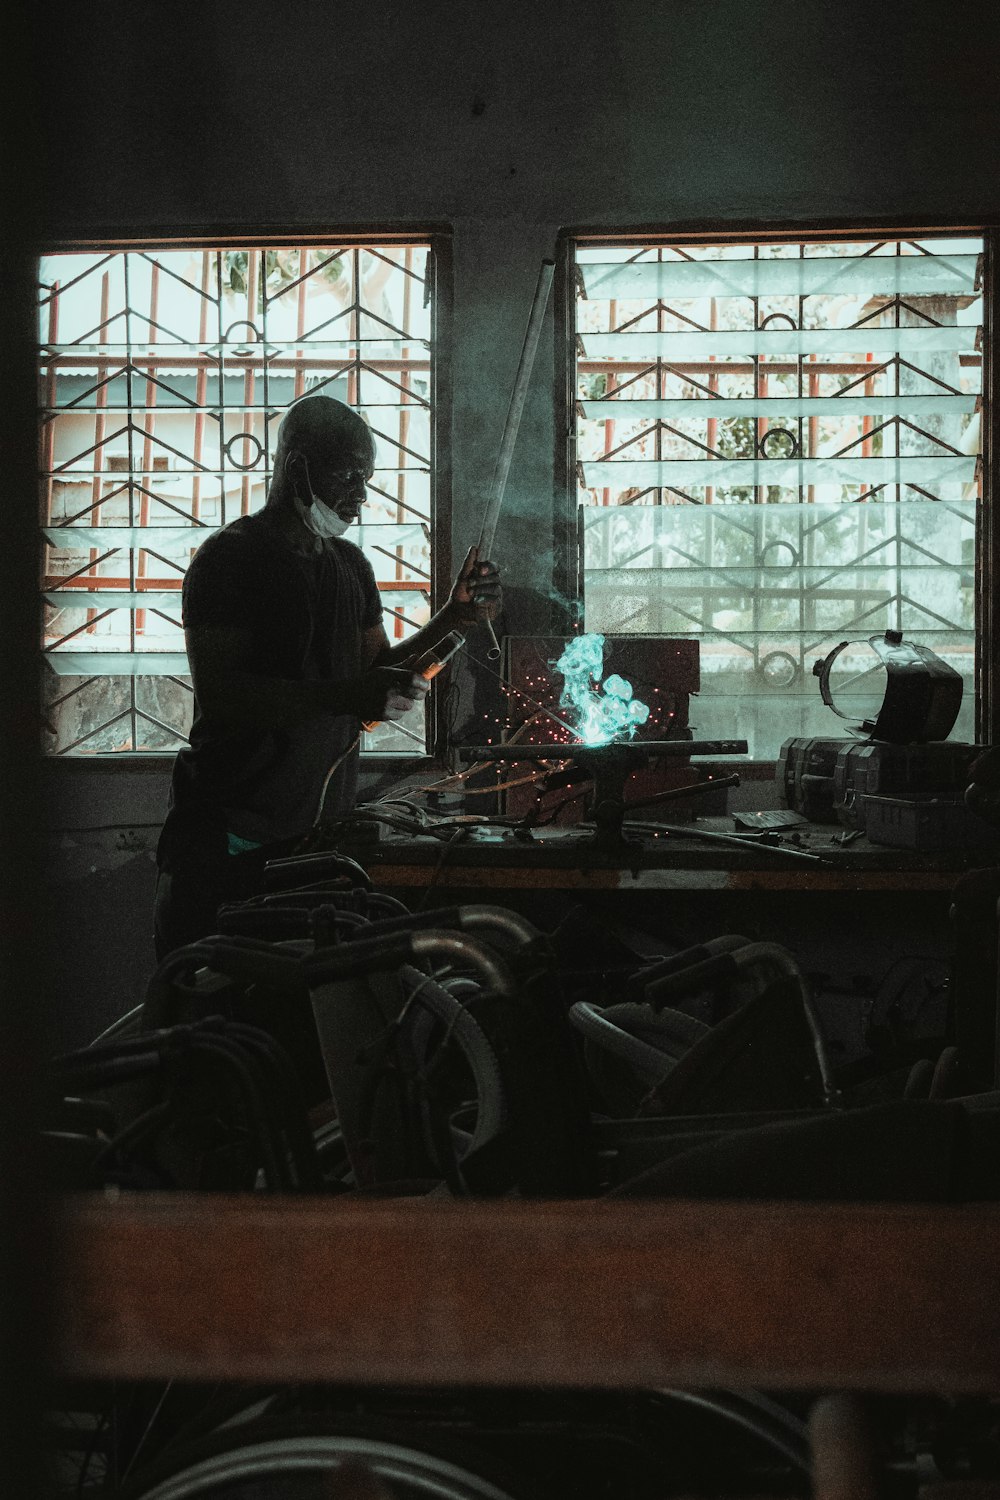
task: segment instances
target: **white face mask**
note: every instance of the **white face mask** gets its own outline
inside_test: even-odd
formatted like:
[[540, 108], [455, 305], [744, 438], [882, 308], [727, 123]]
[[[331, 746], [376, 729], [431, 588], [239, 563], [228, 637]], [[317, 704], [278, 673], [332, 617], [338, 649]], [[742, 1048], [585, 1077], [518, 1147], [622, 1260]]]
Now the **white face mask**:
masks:
[[302, 461], [308, 483], [311, 503], [307, 506], [296, 493], [294, 502], [297, 511], [304, 524], [313, 536], [323, 540], [342, 536], [351, 523], [350, 519], [343, 518], [328, 506], [312, 491], [309, 476], [308, 464], [303, 456]]
[[342, 536], [351, 524], [350, 519], [344, 519], [328, 507], [315, 495], [311, 494], [311, 503], [307, 507], [297, 495], [294, 502], [298, 513], [307, 529], [317, 538], [326, 539]]

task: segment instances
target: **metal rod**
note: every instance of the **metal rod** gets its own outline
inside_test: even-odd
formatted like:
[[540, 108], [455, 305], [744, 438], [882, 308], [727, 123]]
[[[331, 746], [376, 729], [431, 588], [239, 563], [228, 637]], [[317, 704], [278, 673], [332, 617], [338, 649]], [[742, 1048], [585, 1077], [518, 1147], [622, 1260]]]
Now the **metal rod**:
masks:
[[554, 261], [546, 259], [541, 264], [495, 466], [487, 495], [483, 521], [479, 539], [479, 555], [483, 560], [491, 555], [511, 461], [554, 274]]
[[577, 759], [587, 762], [600, 758], [623, 757], [638, 764], [645, 760], [656, 760], [689, 756], [726, 756], [747, 754], [747, 741], [739, 739], [717, 740], [635, 741], [596, 746], [589, 746], [580, 742], [555, 743], [548, 745], [491, 745], [476, 747], [462, 747], [458, 753], [459, 760], [466, 763], [473, 760], [494, 761], [524, 761]]

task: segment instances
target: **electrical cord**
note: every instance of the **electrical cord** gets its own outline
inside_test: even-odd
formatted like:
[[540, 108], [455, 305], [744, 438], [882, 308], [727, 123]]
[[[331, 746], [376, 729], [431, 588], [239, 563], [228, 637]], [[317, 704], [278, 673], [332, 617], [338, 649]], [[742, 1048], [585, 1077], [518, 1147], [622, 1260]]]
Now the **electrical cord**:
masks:
[[437, 883], [449, 855], [457, 844], [465, 837], [467, 832], [467, 828], [457, 828], [450, 838], [443, 846], [428, 883], [414, 909], [417, 912], [424, 910], [432, 890]]
[[568, 762], [543, 762], [544, 769], [533, 774], [503, 781], [488, 787], [466, 789], [465, 797], [488, 795], [544, 780], [553, 768], [560, 768]]
[[583, 789], [564, 798], [552, 808], [548, 812], [545, 817], [530, 821], [530, 812], [521, 821], [521, 825], [527, 828], [542, 828], [550, 826], [555, 820], [561, 810], [587, 796], [590, 787], [589, 783]]
[[426, 834], [437, 837], [446, 837], [457, 827], [479, 826], [488, 824], [492, 820], [487, 815], [459, 814], [444, 816], [433, 821], [419, 819], [413, 816], [379, 809], [376, 805], [359, 804], [352, 813], [345, 816], [337, 825], [337, 831], [354, 823], [378, 823], [408, 835]]
[[[572, 734], [570, 726], [549, 710], [521, 690], [514, 687], [499, 671], [470, 653], [466, 645], [466, 655], [497, 677], [506, 688], [522, 697], [527, 702]], [[320, 824], [330, 783], [335, 773], [360, 742], [362, 730], [360, 730], [351, 744], [333, 763], [328, 770], [324, 779], [312, 827], [314, 830]], [[462, 781], [479, 769], [475, 766], [465, 772], [421, 790], [426, 791], [438, 788], [453, 780]], [[452, 722], [457, 711], [457, 695], [452, 713]], [[537, 722], [537, 712], [533, 720], [527, 722]], [[387, 798], [382, 801], [390, 801], [395, 799]]]
[[371, 805], [390, 808], [399, 807], [406, 812], [411, 812], [421, 824], [426, 825], [429, 821], [427, 811], [411, 800], [405, 793], [395, 796], [391, 796], [380, 799], [374, 804], [361, 804], [361, 806]]
[[357, 735], [347, 748], [332, 764], [325, 775], [312, 827], [316, 828], [320, 824], [330, 783], [335, 773], [347, 758], [356, 749], [360, 742], [362, 732], [359, 728]]
[[[453, 773], [435, 782], [410, 789], [408, 795], [422, 795], [426, 793], [440, 790], [445, 791], [463, 784], [474, 775], [494, 767], [497, 763], [488, 761], [481, 761], [472, 764], [463, 771]], [[505, 744], [510, 745], [519, 743], [522, 736], [538, 722], [539, 716], [537, 712], [521, 723], [509, 736]], [[493, 786], [485, 788], [469, 789], [465, 795], [486, 794], [498, 789]], [[382, 800], [392, 800], [390, 797]]]

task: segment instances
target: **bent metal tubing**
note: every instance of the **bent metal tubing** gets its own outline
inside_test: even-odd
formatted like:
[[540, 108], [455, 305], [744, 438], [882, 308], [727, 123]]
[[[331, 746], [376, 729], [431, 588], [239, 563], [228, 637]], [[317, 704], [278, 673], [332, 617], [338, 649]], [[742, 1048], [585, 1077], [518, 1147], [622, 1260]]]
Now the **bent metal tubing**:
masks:
[[517, 913], [504, 908], [488, 905], [471, 904], [461, 906], [458, 910], [458, 922], [463, 931], [474, 931], [481, 928], [498, 930], [520, 945], [527, 945], [539, 938], [540, 933], [531, 923]]
[[486, 986], [508, 996], [516, 992], [511, 972], [490, 946], [474, 937], [440, 929], [430, 928], [361, 938], [305, 953], [254, 938], [216, 936], [175, 951], [162, 964], [156, 978], [166, 980], [185, 967], [203, 966], [243, 982], [301, 983], [311, 988], [324, 983], [390, 969], [418, 960], [460, 962], [476, 970]]
[[468, 935], [461, 935], [440, 929], [431, 929], [412, 933], [411, 946], [414, 958], [426, 958], [433, 961], [443, 958], [464, 963], [478, 970], [487, 988], [506, 995], [513, 995], [515, 987], [510, 972], [491, 947]]
[[360, 936], [375, 939], [431, 929], [448, 931], [454, 929], [466, 933], [474, 933], [482, 930], [495, 934], [489, 939], [491, 946], [495, 946], [496, 934], [500, 934], [516, 946], [523, 947], [538, 941], [543, 935], [520, 914], [497, 906], [474, 903], [422, 913], [402, 913], [367, 924]]

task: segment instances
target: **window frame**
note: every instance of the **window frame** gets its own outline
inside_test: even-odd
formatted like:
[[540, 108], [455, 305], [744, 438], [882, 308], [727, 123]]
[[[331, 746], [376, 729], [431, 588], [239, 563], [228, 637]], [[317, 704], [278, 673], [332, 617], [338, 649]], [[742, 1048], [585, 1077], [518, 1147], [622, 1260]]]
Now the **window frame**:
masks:
[[[46, 256], [76, 253], [111, 254], [180, 251], [260, 251], [291, 246], [328, 247], [332, 242], [349, 249], [381, 244], [389, 247], [419, 242], [428, 245], [432, 340], [430, 449], [431, 469], [430, 506], [430, 612], [435, 613], [450, 588], [452, 568], [452, 483], [451, 442], [452, 404], [453, 251], [451, 227], [440, 223], [366, 225], [269, 228], [266, 233], [249, 233], [245, 226], [227, 232], [223, 227], [206, 234], [202, 228], [136, 235], [100, 234], [84, 237], [49, 236], [35, 249], [34, 264], [36, 288], [40, 280], [40, 263]], [[445, 721], [441, 694], [432, 689], [424, 749], [409, 751], [366, 751], [361, 758], [362, 774], [405, 773], [429, 765], [440, 751]], [[112, 764], [145, 765], [151, 770], [168, 768], [185, 741], [179, 740], [176, 749], [132, 750], [86, 754], [41, 752], [45, 767], [61, 764], [108, 769]], [[39, 522], [37, 541], [39, 582], [39, 658], [43, 658], [41, 612], [45, 575], [45, 545]], [[37, 352], [34, 359], [37, 383]]]
[[[671, 243], [743, 244], [811, 241], [850, 241], [862, 238], [902, 238], [969, 234], [983, 239], [982, 403], [986, 417], [982, 425], [982, 493], [976, 515], [975, 658], [975, 740], [982, 745], [1000, 741], [1000, 518], [994, 516], [991, 498], [999, 493], [1000, 431], [997, 401], [1000, 397], [1000, 315], [996, 309], [997, 276], [1000, 263], [1000, 227], [957, 219], [916, 225], [900, 220], [766, 222], [736, 228], [730, 223], [628, 225], [617, 228], [592, 223], [564, 226], [558, 236], [553, 300], [556, 361], [554, 482], [556, 501], [553, 588], [570, 603], [556, 629], [571, 634], [575, 611], [583, 604], [583, 536], [577, 499], [576, 391], [574, 350], [570, 342], [575, 326], [576, 281], [574, 255], [577, 246]], [[770, 757], [732, 763], [754, 779], [772, 774], [776, 761]]]

